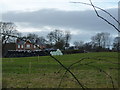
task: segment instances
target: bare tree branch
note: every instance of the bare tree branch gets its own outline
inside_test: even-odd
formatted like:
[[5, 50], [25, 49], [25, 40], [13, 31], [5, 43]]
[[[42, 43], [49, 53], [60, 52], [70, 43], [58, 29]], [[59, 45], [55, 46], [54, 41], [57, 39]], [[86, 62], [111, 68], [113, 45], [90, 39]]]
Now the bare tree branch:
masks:
[[[70, 73], [77, 82], [81, 87], [83, 90], [85, 90], [84, 84], [83, 86], [82, 84], [72, 72], [59, 61], [58, 59], [51, 55], [47, 52], [44, 53], [46, 53], [57, 62], [59, 63], [57, 64], [60, 64], [64, 69]], [[4, 33], [0, 33], [2, 35], [6, 35], [12, 37], [17, 38], [23, 41], [26, 41], [26, 38], [21, 38], [17, 36], [5, 34]], [[35, 43], [30, 43], [36, 46], [37, 48], [42, 49], [35, 44]]]
[[[88, 58], [81, 58], [80, 60], [76, 62], [71, 64], [68, 68], [69, 69], [75, 64], [76, 64], [86, 59], [90, 59]], [[67, 72], [68, 71], [65, 71], [62, 77], [58, 86], [58, 89], [61, 85], [62, 81], [64, 77]]]
[[[70, 69], [73, 65], [77, 64], [82, 61], [86, 59], [92, 59], [90, 58], [83, 58], [80, 60], [70, 65], [68, 68], [61, 63], [58, 59], [46, 52], [45, 53], [49, 54], [49, 56], [55, 60], [57, 63], [58, 61], [58, 65], [59, 63], [66, 71], [61, 79], [62, 80], [64, 76], [67, 72], [68, 71], [73, 77], [81, 87], [83, 90], [85, 90], [85, 86], [83, 85], [82, 84], [78, 79], [73, 73], [73, 72], [70, 71]], [[106, 22], [114, 28], [115, 28], [116, 31], [120, 32], [120, 30], [113, 24], [103, 17], [99, 15], [96, 9], [97, 8], [103, 11], [109, 15], [110, 15], [111, 19], [112, 17], [120, 26], [120, 22], [108, 12], [103, 9], [100, 8], [96, 6], [94, 6], [91, 0], [89, 0], [91, 4], [79, 2], [82, 4], [84, 4], [92, 6], [97, 16]], [[92, 63], [94, 62], [90, 62], [85, 64], [79, 64], [81, 65], [85, 65], [96, 68], [97, 69], [101, 72], [102, 72], [108, 76], [109, 76], [109, 77], [111, 80], [111, 82], [114, 89], [114, 83], [112, 77], [107, 73], [103, 70], [102, 69], [92, 65], [88, 65], [91, 63]], [[9, 37], [12, 37], [17, 38], [23, 41], [26, 41], [26, 38], [21, 38], [17, 36], [7, 34], [1, 33], [0, 34], [5, 35]], [[34, 45], [40, 49], [42, 49], [33, 43], [32, 44]], [[75, 3], [77, 2], [73, 2], [71, 3]], [[59, 82], [61, 83], [63, 81]], [[61, 84], [58, 85], [60, 86]]]
[[101, 72], [102, 72], [110, 78], [113, 89], [115, 90], [115, 88], [113, 80], [111, 75], [110, 75], [102, 69], [93, 65], [86, 65], [97, 69]]
[[113, 28], [119, 32], [120, 32], [120, 30], [113, 24], [103, 17], [99, 15], [96, 9], [91, 0], [89, 0], [91, 4], [91, 5], [93, 8], [97, 16], [106, 22], [113, 27], [115, 27]]
[[[106, 13], [107, 14], [120, 25], [120, 22], [111, 14], [107, 11], [99, 7], [94, 5], [94, 7]], [[78, 3], [86, 5], [93, 6], [91, 4], [82, 2], [69, 2], [72, 3]]]
[[[102, 69], [98, 67], [93, 65], [88, 65], [95, 62], [89, 62], [84, 64], [78, 64], [81, 65], [85, 65], [95, 68], [101, 72], [102, 72], [110, 78], [113, 89], [115, 90], [115, 88], [113, 80], [111, 75], [110, 75]], [[79, 63], [84, 60], [88, 59], [92, 59], [88, 57], [89, 58], [83, 58], [76, 62], [72, 64], [67, 68], [70, 69], [71, 69], [72, 66]], [[68, 71], [65, 71], [61, 79], [58, 87], [60, 87], [63, 79], [65, 75], [67, 72]]]

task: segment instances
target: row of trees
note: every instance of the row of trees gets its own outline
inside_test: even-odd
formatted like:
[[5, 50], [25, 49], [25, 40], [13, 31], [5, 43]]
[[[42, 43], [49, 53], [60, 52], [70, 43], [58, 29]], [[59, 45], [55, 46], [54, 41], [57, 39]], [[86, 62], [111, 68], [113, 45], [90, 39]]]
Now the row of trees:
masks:
[[27, 39], [27, 38], [31, 39], [30, 38], [34, 40], [38, 40], [42, 43], [46, 44], [47, 48], [53, 48], [51, 47], [56, 48], [63, 49], [65, 47], [69, 47], [69, 42], [71, 38], [71, 35], [69, 31], [66, 31], [64, 32], [60, 30], [55, 29], [57, 30], [52, 31], [49, 33], [48, 34], [46, 37], [46, 38], [42, 36], [41, 37], [36, 34], [34, 34], [30, 33], [26, 36], [23, 37]]
[[101, 51], [110, 50], [111, 47], [114, 51], [117, 51], [119, 47], [120, 43], [120, 37], [115, 37], [113, 42], [111, 39], [110, 34], [111, 33], [104, 32], [100, 32], [102, 33], [97, 33], [97, 34], [91, 37], [91, 41], [90, 42], [84, 43], [84, 41], [75, 41], [74, 44], [77, 48], [86, 50], [93, 51], [93, 50], [96, 51]]
[[[35, 40], [37, 39], [38, 40], [42, 43], [47, 44], [45, 45], [49, 48], [53, 47], [54, 48], [64, 49], [69, 47], [70, 46], [71, 34], [69, 31], [62, 32], [64, 31], [58, 30], [57, 29], [55, 30], [50, 32], [46, 37], [45, 39], [45, 37], [36, 35], [37, 34], [30, 33], [26, 36], [22, 36], [21, 33], [19, 33], [16, 29], [16, 27], [14, 23], [8, 22], [0, 22], [0, 32], [3, 33], [2, 36], [2, 44], [11, 43], [11, 42], [15, 43], [16, 41], [17, 40], [13, 37], [9, 36], [10, 35], [21, 37], [34, 39]], [[91, 41], [86, 43], [83, 41], [75, 41], [74, 44], [75, 47], [82, 50], [89, 50], [87, 51], [96, 50], [102, 50], [109, 49], [111, 46], [112, 45], [113, 49], [116, 50], [119, 48], [120, 38], [118, 37], [115, 38], [113, 42], [112, 42], [111, 41], [110, 37], [110, 33], [104, 32], [100, 32], [102, 33], [97, 33], [97, 34], [91, 37]], [[4, 44], [3, 47], [1, 48], [4, 48]], [[112, 43], [114, 44], [110, 44]]]
[[69, 47], [70, 44], [69, 44], [71, 37], [71, 35], [69, 31], [66, 31], [64, 32], [60, 30], [54, 30], [56, 31], [51, 31], [47, 36], [48, 41], [48, 45], [51, 47], [53, 47], [53, 46], [57, 48], [61, 49], [65, 47]]
[[36, 40], [36, 39], [40, 41], [42, 43], [48, 44], [46, 45], [49, 47], [53, 47], [62, 49], [64, 47], [69, 47], [69, 42], [71, 38], [71, 35], [69, 31], [66, 31], [64, 32], [60, 30], [55, 29], [57, 30], [52, 31], [49, 33], [48, 34], [46, 37], [46, 40], [45, 37], [41, 36], [39, 36], [36, 34], [30, 33], [26, 36], [22, 36], [21, 33], [20, 34], [16, 28], [16, 25], [14, 23], [10, 22], [0, 22], [0, 30], [2, 42], [2, 44], [4, 44], [2, 48], [4, 48], [5, 44], [8, 43], [14, 43], [16, 42], [16, 38], [9, 36], [11, 35], [19, 37], [29, 39], [27, 38], [31, 39], [30, 38], [34, 40]]
[[104, 32], [100, 32], [102, 33], [97, 33], [97, 34], [91, 37], [91, 41], [88, 43], [86, 43], [86, 45], [84, 43], [84, 41], [78, 41], [80, 42], [75, 41], [74, 44], [74, 45], [78, 47], [78, 48], [83, 47], [85, 46], [89, 44], [89, 46], [90, 44], [92, 48], [98, 47], [105, 48], [110, 48], [111, 43], [110, 40], [111, 42], [110, 37], [110, 33]]

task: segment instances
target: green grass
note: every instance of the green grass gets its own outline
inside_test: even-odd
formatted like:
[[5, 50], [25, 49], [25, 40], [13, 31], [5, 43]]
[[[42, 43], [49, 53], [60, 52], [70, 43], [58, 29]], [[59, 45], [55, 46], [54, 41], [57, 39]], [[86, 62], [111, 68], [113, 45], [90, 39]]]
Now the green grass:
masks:
[[[3, 78], [3, 87], [4, 87], [11, 88], [9, 87], [18, 88], [57, 88], [61, 79], [62, 76], [65, 71], [57, 62], [50, 57], [48, 56], [42, 56], [38, 57], [33, 57], [15, 58], [3, 58], [2, 62]], [[116, 64], [112, 64], [114, 63], [118, 63], [118, 54], [115, 52], [101, 52], [97, 53], [88, 53], [74, 54], [59, 56], [55, 56], [59, 61], [67, 67], [73, 63], [81, 59], [82, 58], [87, 58], [85, 59], [79, 63], [78, 63], [73, 66], [72, 66], [70, 70], [74, 73], [81, 83], [88, 87], [89, 88], [112, 88], [112, 85], [109, 77], [99, 70], [93, 67], [85, 65], [81, 65], [89, 62], [93, 62], [88, 65], [92, 65], [102, 69], [110, 75], [112, 76], [114, 83], [115, 87], [118, 87], [118, 69], [117, 71], [118, 65]], [[74, 79], [68, 72], [63, 79], [62, 82], [61, 87], [64, 88], [80, 88], [80, 87], [76, 81]], [[101, 59], [103, 60], [95, 60], [97, 59]], [[87, 59], [88, 57], [91, 58], [91, 59]], [[93, 58], [97, 58], [96, 59], [92, 59]]]

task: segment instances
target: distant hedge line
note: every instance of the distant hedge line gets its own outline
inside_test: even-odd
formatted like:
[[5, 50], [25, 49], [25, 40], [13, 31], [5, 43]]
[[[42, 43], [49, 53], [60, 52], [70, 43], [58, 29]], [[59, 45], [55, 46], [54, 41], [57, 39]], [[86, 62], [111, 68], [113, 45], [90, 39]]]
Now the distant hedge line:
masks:
[[64, 54], [71, 54], [80, 53], [84, 53], [84, 51], [82, 50], [65, 50], [61, 52]]
[[[7, 57], [25, 57], [38, 56], [48, 56], [50, 53], [50, 51], [8, 51], [6, 55], [4, 56]], [[62, 53], [65, 54], [71, 54], [80, 53], [84, 53], [84, 51], [80, 50], [62, 50]]]

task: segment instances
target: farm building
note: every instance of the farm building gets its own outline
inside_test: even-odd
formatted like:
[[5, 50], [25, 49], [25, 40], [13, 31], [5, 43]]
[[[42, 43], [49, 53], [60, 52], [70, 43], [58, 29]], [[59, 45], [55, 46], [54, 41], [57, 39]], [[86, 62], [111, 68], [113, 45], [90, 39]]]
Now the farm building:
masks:
[[[4, 45], [4, 48], [2, 53], [3, 55], [3, 57], [23, 57], [32, 56], [36, 56], [37, 55], [42, 56], [47, 55], [43, 53], [38, 47], [39, 47], [42, 49], [45, 49], [46, 47], [47, 46], [43, 43], [40, 43], [42, 42], [38, 39], [34, 40], [35, 39], [28, 39], [25, 41], [23, 41], [19, 39], [18, 40], [17, 38], [16, 43], [8, 43]], [[32, 44], [33, 42], [34, 44], [35, 45]], [[36, 45], [38, 46], [37, 48]]]
[[[19, 39], [17, 39], [16, 44], [16, 50], [30, 50], [34, 51], [35, 50], [39, 50], [38, 46], [39, 47], [42, 49], [45, 49], [46, 47], [47, 46], [43, 43], [41, 43], [41, 41], [37, 39], [35, 40], [31, 39], [27, 39], [26, 42]], [[34, 43], [36, 45], [31, 44]], [[37, 44], [38, 47], [36, 47]]]

